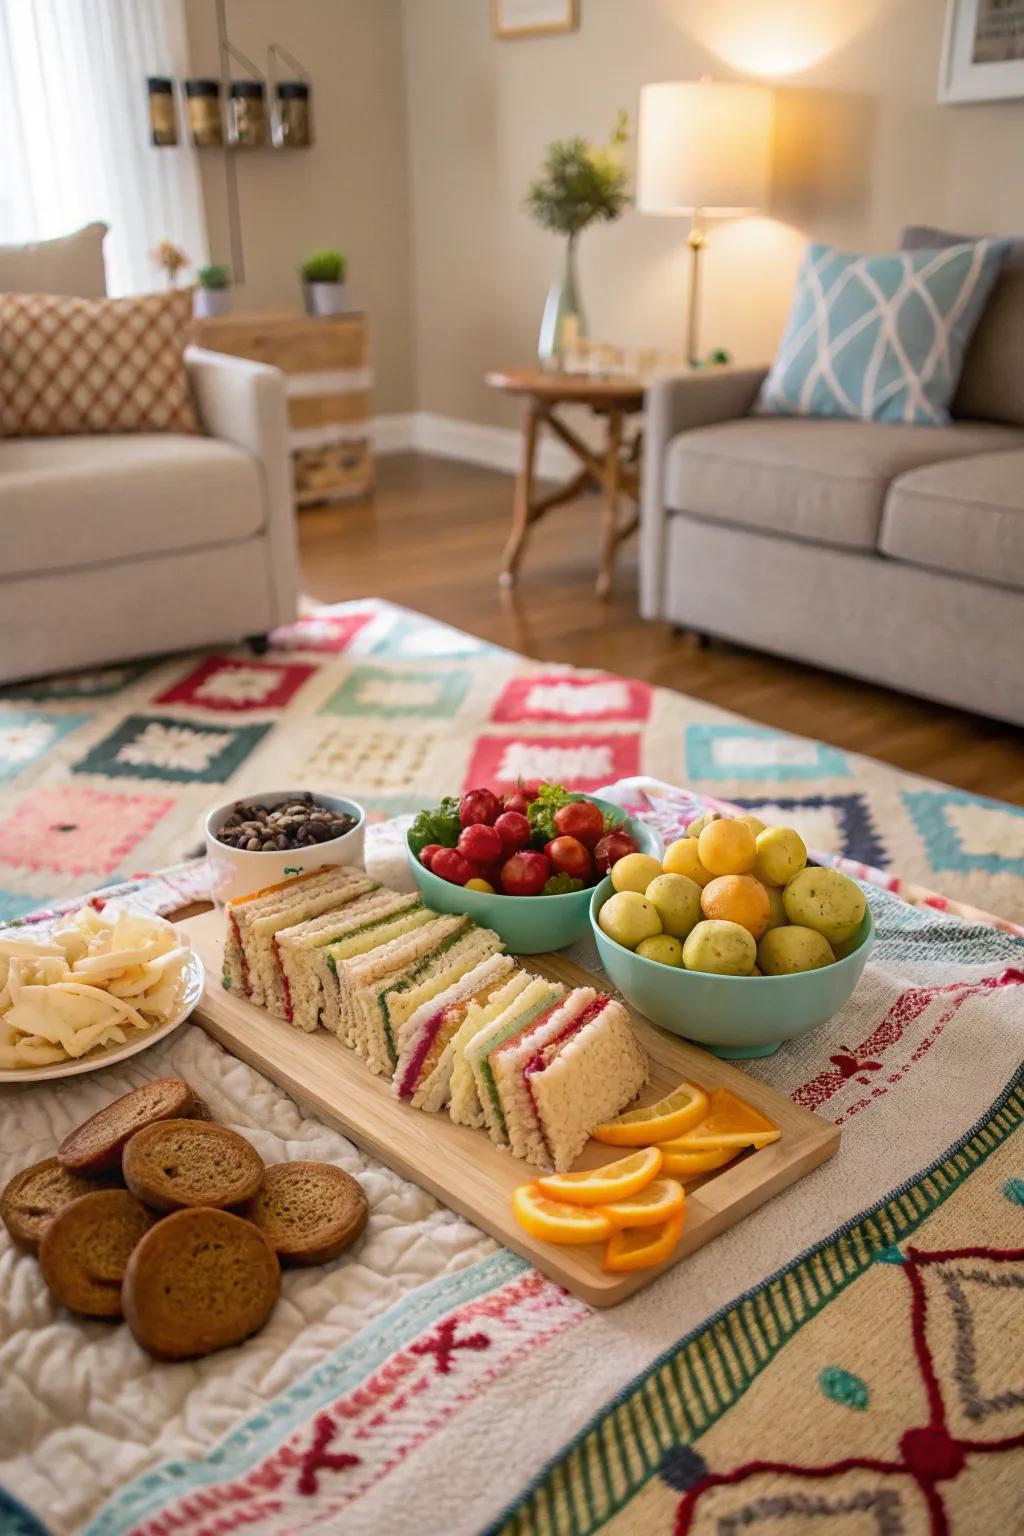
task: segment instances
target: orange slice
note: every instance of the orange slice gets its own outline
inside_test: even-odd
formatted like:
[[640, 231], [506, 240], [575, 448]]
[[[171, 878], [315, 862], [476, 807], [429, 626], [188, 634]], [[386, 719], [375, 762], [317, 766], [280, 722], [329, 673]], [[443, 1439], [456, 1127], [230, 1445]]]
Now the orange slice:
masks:
[[677, 1179], [686, 1180], [723, 1166], [733, 1160], [741, 1149], [733, 1147], [711, 1148], [700, 1151], [685, 1150], [681, 1141], [672, 1140], [658, 1144], [663, 1156], [662, 1173]]
[[679, 1136], [703, 1120], [709, 1109], [708, 1095], [696, 1084], [683, 1081], [676, 1089], [656, 1104], [629, 1111], [613, 1120], [596, 1128], [592, 1133], [595, 1139], [606, 1144], [618, 1146], [642, 1146]]
[[710, 1110], [700, 1122], [677, 1138], [676, 1152], [694, 1152], [730, 1148], [763, 1147], [779, 1139], [781, 1132], [768, 1118], [726, 1089], [715, 1089], [710, 1096]]
[[613, 1229], [611, 1219], [598, 1208], [576, 1205], [548, 1198], [536, 1182], [516, 1187], [512, 1197], [512, 1209], [521, 1226], [532, 1236], [548, 1242], [570, 1245], [598, 1242], [608, 1237]]
[[655, 1228], [633, 1228], [615, 1232], [607, 1242], [602, 1263], [605, 1272], [622, 1273], [655, 1266], [668, 1258], [676, 1247], [684, 1228], [685, 1210]]
[[655, 1179], [660, 1170], [662, 1158], [658, 1148], [651, 1146], [598, 1168], [571, 1173], [546, 1175], [536, 1181], [543, 1193], [551, 1198], [586, 1206], [607, 1205], [633, 1196]]
[[615, 1230], [626, 1228], [646, 1228], [660, 1225], [677, 1216], [683, 1211], [685, 1203], [685, 1193], [681, 1184], [674, 1179], [659, 1177], [647, 1184], [641, 1191], [626, 1198], [620, 1199], [601, 1208], [611, 1221]]

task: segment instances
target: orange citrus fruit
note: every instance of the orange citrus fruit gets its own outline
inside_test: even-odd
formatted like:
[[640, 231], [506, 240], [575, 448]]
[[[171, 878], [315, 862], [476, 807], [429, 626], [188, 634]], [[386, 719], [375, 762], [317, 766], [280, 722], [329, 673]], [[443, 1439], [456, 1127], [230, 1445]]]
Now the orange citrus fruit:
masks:
[[770, 926], [771, 910], [768, 892], [765, 886], [753, 876], [744, 874], [714, 877], [702, 890], [701, 909], [705, 918], [732, 921], [747, 929], [757, 941]]
[[685, 1150], [678, 1141], [668, 1141], [658, 1144], [663, 1155], [662, 1172], [667, 1175], [684, 1181], [723, 1166], [733, 1160], [741, 1149], [732, 1147], [715, 1148], [699, 1151]]
[[685, 1210], [655, 1228], [633, 1228], [615, 1232], [607, 1242], [602, 1263], [604, 1271], [620, 1273], [651, 1267], [665, 1261], [674, 1250], [682, 1234], [685, 1220]]
[[643, 1146], [678, 1136], [703, 1120], [710, 1107], [708, 1096], [698, 1085], [683, 1080], [677, 1088], [656, 1104], [629, 1111], [596, 1128], [591, 1134], [600, 1142], [616, 1146]]
[[726, 1148], [763, 1147], [779, 1139], [781, 1132], [768, 1118], [726, 1089], [716, 1089], [711, 1093], [709, 1111], [700, 1122], [677, 1137], [676, 1152], [692, 1152]]
[[681, 1184], [674, 1179], [659, 1177], [650, 1182], [638, 1193], [606, 1205], [601, 1208], [611, 1221], [615, 1230], [656, 1226], [673, 1218], [683, 1211], [685, 1202], [685, 1193]]
[[661, 1153], [657, 1147], [650, 1146], [601, 1167], [570, 1173], [545, 1175], [535, 1181], [548, 1198], [586, 1206], [602, 1206], [634, 1196], [657, 1177], [661, 1164]]
[[536, 1182], [516, 1187], [512, 1199], [513, 1211], [521, 1226], [533, 1237], [557, 1244], [574, 1245], [602, 1241], [610, 1235], [613, 1229], [611, 1219], [598, 1208], [582, 1206], [548, 1198]]
[[698, 839], [698, 850], [700, 862], [714, 877], [747, 873], [754, 868], [757, 851], [754, 833], [750, 827], [736, 820], [720, 819], [705, 826]]

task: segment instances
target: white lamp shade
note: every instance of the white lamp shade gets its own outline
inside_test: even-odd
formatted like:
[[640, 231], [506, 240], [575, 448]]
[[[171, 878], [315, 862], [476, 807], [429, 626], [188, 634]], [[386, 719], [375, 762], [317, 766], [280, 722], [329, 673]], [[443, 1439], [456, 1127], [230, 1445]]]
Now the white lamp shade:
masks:
[[745, 214], [765, 205], [769, 183], [773, 98], [770, 88], [750, 84], [703, 81], [650, 83], [642, 88], [639, 117], [638, 206], [642, 212], [661, 215], [691, 215], [696, 212], [720, 216]]

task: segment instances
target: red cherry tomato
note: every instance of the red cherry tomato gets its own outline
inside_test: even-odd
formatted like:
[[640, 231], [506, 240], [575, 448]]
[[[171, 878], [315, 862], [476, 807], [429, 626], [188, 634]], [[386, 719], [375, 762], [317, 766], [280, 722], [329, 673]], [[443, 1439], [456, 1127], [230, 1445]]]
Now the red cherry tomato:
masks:
[[504, 852], [510, 854], [527, 847], [531, 841], [532, 831], [530, 824], [525, 814], [508, 808], [497, 818], [493, 829], [499, 834]]
[[591, 850], [604, 835], [604, 822], [603, 815], [598, 806], [591, 801], [584, 800], [577, 802], [572, 802], [562, 807], [555, 813], [554, 824], [559, 834], [576, 839]]
[[525, 816], [530, 802], [529, 798], [519, 790], [504, 797], [504, 806], [506, 812], [518, 814]]
[[547, 843], [544, 852], [557, 872], [564, 873], [589, 883], [593, 874], [593, 868], [590, 852], [577, 838], [570, 836], [560, 836]]
[[599, 840], [594, 850], [594, 861], [598, 872], [605, 874], [620, 859], [630, 853], [637, 851], [637, 844], [630, 834], [624, 831], [614, 831]]
[[456, 849], [442, 848], [432, 857], [431, 872], [448, 882], [463, 886], [476, 872], [473, 866]]
[[431, 869], [433, 856], [442, 849], [443, 845], [433, 843], [425, 846], [421, 851], [419, 857], [421, 863], [426, 869]]
[[483, 824], [492, 825], [501, 811], [501, 804], [495, 795], [488, 789], [476, 789], [466, 792], [461, 798], [459, 810], [461, 828], [465, 828], [474, 824]]
[[503, 849], [503, 840], [496, 826], [480, 823], [474, 823], [465, 827], [458, 839], [457, 850], [464, 858], [475, 864], [491, 864], [501, 856]]
[[517, 896], [539, 895], [551, 873], [551, 863], [544, 854], [536, 851], [525, 850], [513, 854], [503, 865], [501, 871], [501, 888], [505, 894]]

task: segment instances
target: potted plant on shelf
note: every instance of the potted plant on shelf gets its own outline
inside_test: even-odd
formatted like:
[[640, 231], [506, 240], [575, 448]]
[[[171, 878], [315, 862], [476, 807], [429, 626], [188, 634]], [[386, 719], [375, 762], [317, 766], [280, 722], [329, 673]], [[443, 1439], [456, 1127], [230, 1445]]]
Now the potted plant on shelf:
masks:
[[620, 110], [609, 144], [598, 148], [579, 136], [553, 142], [548, 146], [540, 173], [529, 188], [525, 206], [542, 227], [567, 237], [564, 273], [551, 287], [543, 314], [538, 350], [541, 364], [560, 363], [578, 338], [586, 335], [586, 321], [579, 293], [575, 264], [576, 244], [581, 233], [592, 223], [617, 221], [628, 205], [628, 184], [622, 149], [628, 139], [628, 115]]
[[210, 264], [197, 269], [197, 285], [194, 294], [193, 306], [195, 318], [205, 318], [223, 315], [228, 312], [228, 296], [230, 285], [230, 275], [226, 266], [219, 264]]
[[329, 248], [313, 250], [302, 264], [301, 270], [307, 314], [318, 316], [331, 316], [345, 313], [347, 307], [346, 294], [347, 260], [340, 251]]

